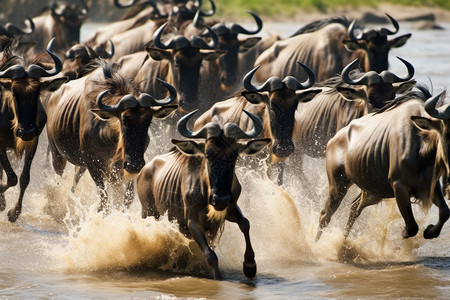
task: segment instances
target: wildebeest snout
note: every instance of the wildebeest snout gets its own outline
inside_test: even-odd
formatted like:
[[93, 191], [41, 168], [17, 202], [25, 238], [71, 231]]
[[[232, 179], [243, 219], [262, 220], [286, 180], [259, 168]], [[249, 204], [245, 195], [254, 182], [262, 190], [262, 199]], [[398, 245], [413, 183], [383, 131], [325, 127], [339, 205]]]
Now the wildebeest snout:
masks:
[[125, 157], [124, 164], [124, 169], [129, 173], [139, 173], [145, 164], [145, 160], [143, 158], [139, 159], [131, 159], [131, 157], [126, 155]]
[[23, 140], [24, 141], [30, 141], [34, 139], [38, 134], [38, 130], [37, 127], [33, 126], [34, 127], [27, 128], [19, 127], [16, 132], [16, 136]]
[[231, 201], [231, 195], [221, 195], [213, 194], [211, 198], [210, 203], [216, 210], [220, 211], [224, 210], [230, 205]]
[[289, 140], [284, 140], [280, 141], [276, 141], [272, 149], [273, 153], [274, 154], [279, 157], [286, 157], [290, 155], [294, 150], [295, 148], [293, 142]]

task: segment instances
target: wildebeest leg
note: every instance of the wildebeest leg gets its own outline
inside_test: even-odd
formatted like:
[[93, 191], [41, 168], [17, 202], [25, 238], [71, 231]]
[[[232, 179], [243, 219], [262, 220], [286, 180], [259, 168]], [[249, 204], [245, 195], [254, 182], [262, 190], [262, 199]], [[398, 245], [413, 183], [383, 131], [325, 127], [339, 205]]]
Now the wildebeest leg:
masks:
[[53, 145], [52, 147], [50, 142], [49, 144], [49, 148], [51, 149], [52, 157], [52, 164], [55, 171], [58, 175], [62, 176], [63, 173], [66, 165], [66, 160]]
[[127, 183], [127, 187], [125, 193], [125, 199], [124, 203], [126, 208], [128, 209], [132, 203], [134, 198], [134, 186], [133, 181], [131, 178]]
[[13, 170], [8, 159], [5, 149], [1, 149], [0, 152], [0, 169], [2, 177], [3, 175], [3, 171], [4, 169], [7, 175], [7, 182], [4, 186], [0, 180], [0, 211], [3, 211], [6, 207], [6, 201], [4, 196], [4, 192], [10, 187], [16, 185], [18, 180], [16, 175]]
[[25, 150], [25, 155], [23, 168], [20, 177], [20, 191], [19, 198], [14, 208], [8, 211], [8, 220], [11, 222], [15, 222], [18, 218], [21, 213], [23, 197], [26, 189], [30, 181], [30, 172], [32, 161], [34, 157], [37, 148], [38, 142], [38, 138], [35, 138], [35, 142], [30, 147]]
[[105, 213], [109, 213], [108, 209], [107, 208], [107, 202], [108, 198], [105, 186], [103, 179], [103, 174], [102, 172], [97, 165], [93, 164], [95, 165], [88, 165], [87, 168], [91, 176], [99, 191], [100, 197], [100, 204], [97, 211], [99, 212], [104, 211]]
[[439, 222], [435, 225], [430, 224], [424, 232], [424, 238], [429, 239], [438, 237], [445, 222], [449, 219], [450, 215], [450, 211], [448, 207], [441, 187], [439, 181], [435, 187], [433, 202], [439, 209]]
[[406, 227], [402, 237], [407, 238], [412, 237], [416, 235], [418, 231], [418, 226], [414, 218], [410, 200], [410, 193], [408, 189], [403, 185], [397, 181], [392, 184], [393, 188], [398, 207], [403, 218], [405, 222]]
[[72, 193], [74, 193], [77, 185], [78, 185], [80, 179], [87, 169], [86, 167], [82, 166], [75, 166], [75, 173], [73, 183], [71, 190]]
[[208, 263], [212, 269], [214, 279], [218, 280], [222, 279], [219, 269], [218, 264], [218, 260], [217, 256], [213, 250], [209, 246], [207, 240], [205, 236], [205, 231], [203, 227], [194, 220], [189, 220], [187, 223], [189, 229], [192, 235], [202, 251], [206, 258]]
[[364, 191], [361, 191], [361, 192], [357, 197], [352, 203], [351, 209], [349, 217], [344, 233], [344, 237], [347, 238], [354, 223], [361, 213], [364, 208], [368, 206], [373, 205], [381, 201], [381, 198], [379, 198]]
[[256, 274], [257, 269], [256, 264], [254, 257], [255, 255], [251, 244], [249, 232], [250, 228], [250, 224], [247, 218], [244, 217], [239, 207], [237, 205], [236, 208], [227, 215], [227, 219], [231, 222], [237, 223], [239, 227], [245, 238], [246, 248], [244, 256], [243, 271], [245, 275], [249, 278], [253, 278]]
[[318, 231], [316, 237], [317, 242], [320, 238], [324, 227], [328, 226], [332, 216], [336, 211], [347, 192], [350, 185], [350, 181], [347, 177], [345, 173], [345, 169], [344, 165], [339, 165], [331, 170], [328, 175], [329, 187], [329, 191], [328, 198], [323, 209], [320, 214]]

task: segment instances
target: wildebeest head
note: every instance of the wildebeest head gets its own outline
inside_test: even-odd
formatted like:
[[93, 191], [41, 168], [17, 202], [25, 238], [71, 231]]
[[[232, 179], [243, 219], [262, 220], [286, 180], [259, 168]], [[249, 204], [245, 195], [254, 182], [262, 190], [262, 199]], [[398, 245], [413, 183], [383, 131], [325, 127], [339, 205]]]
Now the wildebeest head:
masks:
[[273, 139], [272, 152], [277, 158], [284, 158], [290, 155], [294, 150], [294, 145], [292, 141], [292, 137], [295, 120], [295, 113], [299, 102], [307, 102], [314, 98], [322, 90], [318, 89], [304, 90], [310, 88], [315, 82], [315, 76], [313, 71], [308, 67], [298, 62], [306, 72], [308, 78], [305, 82], [301, 83], [292, 76], [287, 76], [282, 80], [276, 76], [271, 77], [264, 83], [259, 86], [255, 86], [251, 84], [254, 73], [258, 70], [259, 65], [245, 75], [243, 82], [246, 90], [241, 93], [248, 101], [254, 104], [264, 103], [269, 116], [267, 127], [272, 131], [270, 135]]
[[[177, 126], [180, 134], [190, 140], [172, 140], [178, 149], [188, 155], [200, 155], [205, 157], [206, 165], [205, 169], [209, 191], [209, 204], [217, 211], [224, 211], [230, 206], [234, 204], [233, 201], [238, 201], [236, 195], [233, 195], [233, 189], [236, 183], [235, 164], [239, 154], [244, 155], [248, 155], [255, 154], [261, 150], [270, 143], [271, 139], [254, 139], [262, 132], [263, 128], [261, 120], [252, 114], [244, 111], [251, 119], [254, 125], [253, 129], [245, 132], [235, 124], [231, 123], [222, 124], [219, 122], [210, 122], [198, 131], [194, 132], [189, 131], [186, 127], [187, 122], [196, 111], [190, 113], [180, 119]], [[191, 139], [204, 139], [204, 142], [196, 141]], [[246, 142], [237, 141], [241, 139], [250, 140]]]
[[88, 9], [83, 0], [80, 0], [81, 6], [66, 2], [58, 3], [58, 6], [55, 0], [53, 1], [50, 7], [52, 16], [54, 21], [53, 30], [57, 42], [56, 49], [59, 50], [65, 50], [74, 44], [79, 43], [80, 39], [80, 29], [82, 24], [87, 18]]
[[[157, 100], [147, 93], [143, 93], [137, 98], [131, 94], [125, 95], [121, 95], [111, 94], [109, 90], [102, 91], [97, 97], [96, 102], [99, 109], [92, 109], [90, 110], [104, 120], [108, 120], [112, 118], [111, 122], [119, 122], [119, 127], [113, 125], [110, 127], [120, 131], [117, 150], [117, 154], [123, 162], [123, 167], [125, 171], [132, 174], [136, 174], [141, 170], [145, 163], [144, 154], [149, 143], [148, 130], [153, 117], [158, 118], [164, 118], [177, 109], [177, 105], [170, 105], [176, 98], [177, 93], [173, 86], [159, 79], [158, 80], [169, 90], [169, 95], [165, 98], [161, 100]], [[103, 104], [105, 100], [110, 104]]]
[[403, 78], [399, 77], [391, 72], [386, 70], [379, 73], [372, 71], [364, 73], [357, 79], [352, 79], [349, 74], [351, 70], [358, 66], [358, 59], [356, 59], [344, 68], [341, 75], [343, 82], [353, 86], [358, 85], [365, 86], [361, 89], [357, 89], [352, 87], [338, 87], [337, 89], [347, 100], [362, 99], [366, 101], [369, 108], [369, 110], [382, 108], [389, 100], [394, 100], [396, 93], [403, 93], [409, 90], [414, 86], [415, 81], [409, 81], [414, 75], [414, 67], [409, 62], [399, 57], [397, 58], [404, 63], [408, 70], [408, 75]]
[[176, 87], [179, 94], [179, 106], [185, 111], [191, 111], [199, 107], [197, 102], [199, 75], [200, 67], [203, 60], [214, 60], [225, 52], [219, 50], [215, 50], [218, 40], [217, 36], [211, 28], [207, 27], [212, 39], [209, 44], [203, 39], [197, 36], [193, 36], [188, 39], [180, 34], [173, 37], [164, 44], [161, 40], [161, 35], [168, 23], [164, 23], [154, 34], [154, 45], [157, 47], [149, 47], [147, 50], [153, 59], [158, 60], [168, 59], [171, 65], [171, 74], [174, 86]]
[[200, 17], [210, 16], [214, 15], [216, 9], [215, 4], [212, 0], [210, 0], [211, 9], [209, 11], [205, 11], [201, 10], [202, 2], [201, 0], [197, 0], [195, 1], [170, 1], [171, 3], [169, 18], [169, 23], [174, 26], [178, 28], [183, 28], [185, 22], [189, 22], [196, 18], [202, 18]]
[[153, 11], [150, 17], [152, 19], [166, 18], [168, 15], [160, 11], [160, 10], [155, 2], [156, 1], [147, 0], [141, 1], [137, 4], [138, 0], [131, 0], [126, 3], [122, 3], [121, 4], [119, 0], [114, 0], [114, 3], [116, 7], [121, 8], [128, 8], [133, 7], [120, 19], [123, 20], [129, 19], [133, 17], [134, 17], [144, 10], [149, 6], [153, 7]]
[[366, 29], [356, 35], [355, 32], [356, 19], [352, 22], [348, 29], [349, 40], [344, 41], [346, 48], [350, 51], [354, 51], [361, 50], [364, 54], [360, 55], [361, 61], [362, 67], [366, 72], [372, 70], [380, 73], [384, 70], [388, 70], [388, 54], [391, 48], [402, 47], [412, 35], [410, 34], [403, 35], [391, 40], [388, 40], [388, 35], [392, 35], [397, 33], [399, 29], [399, 24], [394, 18], [387, 14], [386, 14], [396, 30], [392, 31], [386, 28], [374, 29]]
[[[226, 51], [226, 54], [219, 58], [220, 70], [220, 82], [222, 91], [227, 91], [234, 86], [237, 80], [238, 68], [238, 54], [244, 52], [245, 52], [257, 44], [262, 39], [259, 37], [253, 37], [245, 39], [238, 39], [238, 34], [244, 34], [251, 35], [256, 34], [261, 31], [263, 23], [259, 16], [252, 12], [249, 12], [255, 20], [257, 27], [255, 30], [247, 30], [240, 25], [235, 23], [228, 24], [224, 23], [217, 23], [211, 27], [218, 36], [218, 49]], [[194, 18], [194, 26], [199, 27], [198, 22], [198, 18]]]
[[[20, 64], [15, 64], [6, 68], [0, 72], [0, 84], [3, 88], [2, 97], [11, 102], [11, 106], [14, 112], [13, 129], [15, 136], [23, 141], [30, 141], [40, 134], [44, 124], [37, 124], [38, 112], [44, 113], [42, 105], [40, 102], [40, 94], [44, 91], [55, 91], [68, 79], [65, 77], [47, 81], [41, 79], [44, 77], [50, 77], [59, 73], [62, 67], [62, 64], [58, 57], [52, 52], [53, 40], [47, 45], [47, 52], [53, 59], [55, 65], [52, 70], [47, 70], [36, 64], [31, 64], [25, 69], [24, 65]], [[8, 59], [8, 54], [5, 55], [6, 62], [2, 69], [6, 67], [8, 62], [14, 61], [14, 58], [18, 59], [17, 55]]]
[[30, 25], [29, 29], [23, 29], [16, 25], [12, 23], [7, 23], [4, 27], [0, 26], [0, 52], [10, 45], [15, 43], [18, 45], [10, 46], [15, 48], [24, 47], [30, 47], [34, 45], [34, 43], [26, 42], [21, 42], [21, 37], [32, 34], [35, 29], [35, 24], [31, 18], [27, 17], [27, 19]]
[[62, 71], [61, 71], [63, 75], [69, 77], [69, 81], [75, 79], [82, 77], [86, 73], [90, 71], [89, 66], [90, 64], [94, 63], [96, 59], [103, 58], [105, 59], [110, 58], [114, 55], [114, 46], [111, 40], [110, 42], [110, 51], [107, 51], [104, 47], [99, 46], [92, 48], [85, 44], [77, 44], [73, 46], [65, 52], [65, 59], [63, 65]]

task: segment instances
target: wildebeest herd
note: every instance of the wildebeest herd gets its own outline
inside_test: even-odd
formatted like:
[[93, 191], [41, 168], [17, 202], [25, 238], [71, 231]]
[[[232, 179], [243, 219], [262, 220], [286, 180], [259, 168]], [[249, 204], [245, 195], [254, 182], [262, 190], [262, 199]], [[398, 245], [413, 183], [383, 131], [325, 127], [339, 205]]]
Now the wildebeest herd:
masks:
[[[100, 193], [99, 212], [107, 213], [111, 209], [106, 191], [105, 180], [125, 185], [124, 205], [128, 208], [137, 193], [142, 206], [142, 217], [167, 215], [178, 222], [182, 232], [196, 241], [212, 270], [215, 279], [221, 279], [217, 256], [210, 246], [225, 220], [237, 223], [245, 238], [244, 274], [251, 279], [257, 272], [249, 231], [250, 225], [237, 204], [242, 188], [235, 172], [237, 158], [241, 155], [257, 155], [269, 162], [269, 177], [282, 187], [284, 169], [302, 165], [302, 155], [325, 158], [329, 188], [328, 197], [320, 216], [317, 241], [352, 184], [361, 190], [352, 204], [350, 216], [344, 233], [346, 238], [363, 208], [394, 197], [406, 226], [403, 237], [412, 237], [419, 231], [410, 203], [416, 198], [426, 209], [433, 204], [439, 208], [439, 223], [426, 227], [424, 238], [436, 238], [450, 215], [442, 186], [447, 183], [449, 174], [450, 104], [444, 105], [445, 92], [436, 95], [414, 80], [414, 67], [405, 59], [398, 57], [405, 67], [405, 75], [398, 75], [388, 70], [389, 50], [406, 44], [411, 34], [388, 39], [399, 32], [400, 26], [391, 15], [386, 16], [392, 28], [369, 28], [341, 16], [323, 19], [306, 25], [289, 38], [256, 37], [264, 24], [256, 13], [249, 12], [255, 23], [253, 27], [214, 18], [215, 2], [130, 0], [127, 4], [115, 0], [115, 9], [126, 10], [122, 19], [98, 29], [80, 44], [80, 28], [90, 12], [84, 1], [73, 3], [53, 0], [46, 11], [28, 20], [27, 28], [8, 23], [0, 27], [0, 84], [1, 88], [0, 133], [0, 178], [7, 177], [0, 185], [0, 210], [6, 210], [5, 191], [19, 182], [20, 192], [16, 205], [6, 214], [12, 223], [20, 216], [25, 191], [30, 181], [30, 170], [40, 134], [47, 134], [49, 151], [54, 171], [61, 176], [68, 161], [76, 167], [73, 190], [87, 169]], [[148, 134], [153, 118], [162, 118], [169, 129], [166, 137], [175, 146], [145, 163], [145, 153], [152, 144]], [[19, 179], [11, 166], [8, 155], [25, 156]]]

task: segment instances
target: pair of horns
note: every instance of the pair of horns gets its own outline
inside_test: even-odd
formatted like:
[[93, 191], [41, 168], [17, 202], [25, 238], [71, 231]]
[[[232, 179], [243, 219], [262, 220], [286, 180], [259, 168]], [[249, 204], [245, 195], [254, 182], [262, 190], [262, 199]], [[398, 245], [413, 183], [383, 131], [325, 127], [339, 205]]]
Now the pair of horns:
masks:
[[62, 63], [60, 59], [52, 52], [53, 45], [55, 38], [53, 38], [48, 44], [46, 49], [47, 53], [51, 56], [54, 61], [55, 65], [53, 69], [47, 70], [38, 65], [32, 64], [25, 70], [23, 66], [17, 65], [12, 66], [5, 70], [0, 72], [0, 78], [12, 78], [12, 79], [28, 77], [34, 78], [47, 77], [53, 76], [57, 74], [61, 71], [62, 67]]
[[356, 79], [352, 79], [349, 75], [350, 71], [354, 69], [359, 65], [358, 63], [359, 59], [358, 58], [353, 61], [348, 65], [346, 66], [342, 72], [341, 77], [344, 82], [348, 84], [355, 85], [369, 85], [373, 82], [379, 81], [380, 77], [385, 83], [391, 83], [404, 82], [410, 80], [414, 75], [414, 67], [407, 61], [397, 56], [398, 59], [404, 63], [408, 70], [408, 74], [406, 77], [402, 78], [387, 70], [383, 71], [379, 74], [373, 71], [368, 72], [363, 74], [360, 78]]
[[265, 91], [272, 92], [280, 89], [283, 87], [283, 83], [288, 88], [294, 90], [306, 89], [312, 86], [315, 82], [315, 74], [310, 68], [300, 62], [296, 62], [306, 71], [308, 79], [305, 82], [301, 83], [295, 78], [292, 76], [286, 76], [282, 81], [278, 76], [273, 76], [266, 80], [263, 84], [256, 86], [252, 85], [251, 81], [255, 72], [259, 69], [260, 65], [256, 67], [246, 74], [243, 80], [243, 84], [246, 90], [250, 92], [261, 92]]
[[386, 16], [388, 17], [395, 29], [396, 30], [392, 31], [386, 28], [381, 28], [377, 30], [370, 29], [362, 32], [360, 34], [356, 35], [355, 36], [354, 29], [355, 31], [356, 20], [353, 21], [350, 25], [348, 29], [348, 33], [350, 38], [354, 41], [361, 40], [367, 40], [375, 37], [376, 36], [384, 36], [396, 34], [399, 30], [399, 25], [397, 21], [392, 17], [388, 14], [386, 12]]
[[153, 38], [155, 46], [162, 49], [179, 49], [187, 46], [188, 45], [195, 48], [202, 49], [208, 49], [210, 50], [215, 49], [218, 43], [218, 38], [216, 33], [209, 26], [205, 26], [208, 30], [212, 39], [210, 43], [208, 43], [203, 39], [199, 37], [194, 36], [189, 40], [183, 36], [179, 35], [172, 38], [165, 43], [161, 42], [161, 36], [168, 23], [167, 22], [161, 26], [154, 34], [154, 38]]
[[169, 104], [173, 102], [176, 98], [177, 94], [176, 90], [173, 86], [166, 82], [158, 78], [156, 79], [163, 84], [169, 91], [169, 96], [161, 100], [157, 100], [153, 97], [147, 93], [143, 93], [136, 99], [133, 95], [129, 95], [123, 96], [121, 100], [115, 105], [106, 105], [102, 103], [102, 100], [105, 95], [111, 91], [105, 90], [98, 95], [96, 101], [98, 106], [101, 110], [110, 112], [123, 111], [127, 109], [132, 108], [139, 106], [144, 107], [160, 106], [164, 106]]
[[202, 127], [200, 130], [193, 132], [187, 129], [186, 125], [189, 120], [198, 110], [196, 110], [183, 117], [178, 121], [177, 128], [179, 132], [183, 137], [190, 138], [199, 138], [206, 139], [218, 136], [223, 132], [226, 137], [232, 138], [236, 140], [239, 139], [249, 139], [257, 137], [261, 133], [263, 129], [263, 125], [261, 120], [256, 116], [252, 114], [245, 110], [242, 111], [247, 114], [253, 122], [254, 125], [252, 129], [247, 132], [245, 132], [234, 123], [227, 123], [223, 126], [223, 130], [218, 123], [211, 122]]

